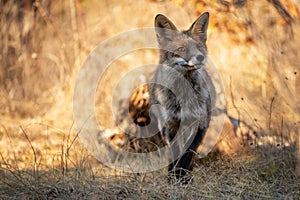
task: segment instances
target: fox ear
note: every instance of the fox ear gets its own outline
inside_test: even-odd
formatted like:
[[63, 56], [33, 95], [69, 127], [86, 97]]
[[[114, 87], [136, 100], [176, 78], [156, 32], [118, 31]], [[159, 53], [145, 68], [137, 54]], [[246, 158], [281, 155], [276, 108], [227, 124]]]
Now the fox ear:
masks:
[[205, 45], [207, 38], [207, 30], [209, 22], [209, 13], [207, 12], [205, 12], [196, 20], [195, 21], [191, 26], [188, 31], [189, 35], [194, 39], [198, 41], [200, 41], [204, 43]]
[[155, 29], [159, 43], [162, 40], [166, 39], [171, 40], [174, 33], [174, 31], [178, 31], [176, 27], [168, 18], [161, 14], [158, 14], [155, 18], [155, 22], [154, 20], [155, 25]]

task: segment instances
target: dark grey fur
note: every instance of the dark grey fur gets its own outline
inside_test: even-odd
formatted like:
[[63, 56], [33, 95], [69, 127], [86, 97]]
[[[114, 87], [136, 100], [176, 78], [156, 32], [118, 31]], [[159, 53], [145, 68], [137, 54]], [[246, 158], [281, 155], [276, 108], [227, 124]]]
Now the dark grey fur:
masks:
[[150, 105], [156, 104], [161, 105], [164, 109], [157, 109], [153, 111], [158, 119], [158, 123], [161, 129], [165, 144], [169, 145], [177, 134], [179, 134], [179, 128], [183, 122], [187, 123], [197, 121], [196, 134], [183, 156], [169, 165], [169, 175], [175, 175], [176, 178], [180, 178], [188, 172], [192, 170], [195, 153], [202, 141], [210, 122], [212, 109], [214, 108], [216, 93], [212, 81], [205, 68], [207, 53], [206, 41], [207, 35], [207, 29], [209, 21], [209, 13], [204, 13], [195, 21], [187, 31], [179, 32], [173, 23], [169, 19], [162, 15], [157, 15], [155, 19], [155, 24], [158, 42], [160, 49], [160, 62], [153, 79], [154, 83], [164, 83], [164, 87], [157, 84], [150, 86]]

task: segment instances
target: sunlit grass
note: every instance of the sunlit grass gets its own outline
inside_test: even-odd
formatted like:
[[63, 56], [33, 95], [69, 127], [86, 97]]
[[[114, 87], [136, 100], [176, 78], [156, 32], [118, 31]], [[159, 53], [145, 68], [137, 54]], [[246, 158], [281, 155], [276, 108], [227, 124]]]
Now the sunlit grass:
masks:
[[[53, 3], [36, 1], [34, 10], [30, 4], [22, 5], [16, 1], [0, 2], [1, 47], [0, 90], [0, 199], [49, 199], [53, 198], [68, 199], [116, 199], [121, 198], [142, 199], [197, 199], [236, 198], [241, 199], [292, 198], [296, 199], [300, 197], [300, 187], [296, 169], [300, 172], [300, 166], [295, 159], [300, 157], [299, 136], [300, 115], [299, 110], [299, 68], [300, 46], [299, 3], [292, 1], [281, 1], [294, 20], [290, 22], [268, 1], [255, 1], [237, 5], [207, 1], [174, 1], [181, 7], [162, 1], [147, 0], [122, 2], [118, 1], [76, 1], [75, 7], [70, 6], [70, 1], [61, 1]], [[258, 136], [257, 142], [245, 147], [239, 146], [240, 139], [231, 125], [224, 133], [224, 141], [217, 147], [223, 154], [213, 153], [198, 161], [192, 175], [195, 181], [188, 185], [168, 184], [166, 169], [147, 174], [125, 174], [105, 167], [89, 154], [78, 137], [79, 131], [73, 121], [72, 114], [72, 94], [77, 74], [86, 56], [100, 42], [121, 32], [140, 27], [152, 27], [154, 16], [159, 12], [165, 14], [181, 28], [185, 28], [204, 10], [211, 13], [208, 43], [209, 53], [222, 77], [227, 96], [227, 108], [229, 114], [251, 127]], [[116, 81], [115, 73], [119, 75], [137, 66], [149, 62], [157, 63], [157, 52], [149, 50], [135, 52], [112, 63], [112, 68], [106, 74], [107, 87], [97, 90], [96, 109], [101, 124], [113, 126], [113, 119], [106, 116], [111, 99], [110, 95]], [[262, 139], [274, 136], [280, 141], [270, 144]], [[72, 20], [77, 23], [77, 27], [71, 24]], [[71, 13], [76, 9], [75, 17]]]

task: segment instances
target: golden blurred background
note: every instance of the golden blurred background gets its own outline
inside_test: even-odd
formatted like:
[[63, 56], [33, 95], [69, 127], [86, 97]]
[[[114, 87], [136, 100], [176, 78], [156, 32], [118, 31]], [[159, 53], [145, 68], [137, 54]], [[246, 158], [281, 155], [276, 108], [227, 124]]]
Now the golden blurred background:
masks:
[[[210, 23], [208, 33], [208, 43], [209, 55], [221, 75], [225, 89], [228, 114], [252, 127], [256, 133], [271, 136], [275, 135], [288, 141], [295, 146], [300, 139], [299, 132], [300, 118], [300, 3], [296, 0], [266, 0], [262, 1], [246, 0], [142, 0], [138, 1], [132, 0], [121, 1], [113, 0], [59, 0], [55, 1], [33, 0], [0, 0], [0, 7], [0, 45], [1, 49], [0, 60], [0, 152], [0, 174], [21, 169], [36, 169], [58, 168], [65, 172], [71, 166], [85, 166], [86, 158], [89, 154], [77, 139], [77, 130], [73, 122], [72, 107], [73, 89], [78, 72], [87, 56], [98, 44], [122, 32], [144, 27], [153, 27], [154, 16], [159, 13], [165, 14], [181, 29], [185, 29], [203, 12], [210, 11]], [[123, 74], [134, 67], [147, 63], [158, 63], [157, 51], [149, 51], [142, 53], [136, 52], [113, 63], [116, 71], [108, 72], [106, 81], [114, 80], [113, 75], [117, 73]], [[110, 104], [112, 86], [108, 86], [104, 90], [98, 91], [97, 101], [98, 109], [104, 114], [108, 112], [105, 105]], [[112, 124], [108, 116], [106, 125]], [[99, 115], [100, 120], [107, 117]], [[296, 156], [300, 157], [300, 150]]]

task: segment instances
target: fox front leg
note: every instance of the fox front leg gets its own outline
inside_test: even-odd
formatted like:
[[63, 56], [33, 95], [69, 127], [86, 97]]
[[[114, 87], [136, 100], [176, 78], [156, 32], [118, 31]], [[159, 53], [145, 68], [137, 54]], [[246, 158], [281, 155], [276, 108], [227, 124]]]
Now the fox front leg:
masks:
[[191, 177], [183, 177], [188, 173], [190, 173], [193, 169], [193, 161], [196, 154], [197, 149], [200, 145], [203, 139], [206, 132], [206, 128], [198, 128], [196, 135], [193, 140], [191, 144], [184, 154], [178, 159], [169, 165], [168, 170], [170, 177], [174, 177], [181, 182], [181, 183], [186, 184], [191, 181]]
[[169, 145], [170, 145], [171, 142], [175, 137], [178, 131], [180, 123], [180, 120], [174, 117], [173, 118], [169, 118], [164, 125], [163, 130], [163, 136], [166, 144]]

